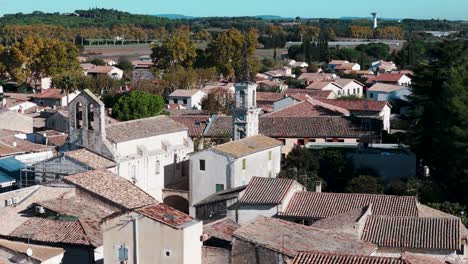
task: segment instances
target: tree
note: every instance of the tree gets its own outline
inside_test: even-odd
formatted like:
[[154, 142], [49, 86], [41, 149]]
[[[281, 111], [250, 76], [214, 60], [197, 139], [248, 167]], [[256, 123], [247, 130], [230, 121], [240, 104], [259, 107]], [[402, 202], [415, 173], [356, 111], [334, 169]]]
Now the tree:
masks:
[[106, 66], [106, 62], [103, 59], [99, 58], [94, 58], [90, 60], [87, 62], [98, 66]]
[[129, 60], [123, 59], [119, 59], [118, 64], [117, 63], [116, 67], [124, 71], [125, 72], [130, 72], [134, 69], [133, 65]]
[[[258, 61], [255, 57], [255, 53], [257, 42], [257, 34], [255, 30], [250, 30], [244, 35], [239, 31], [235, 29], [231, 29], [218, 35], [218, 37], [212, 42], [210, 44], [208, 48], [212, 56], [213, 65], [216, 67], [217, 71], [225, 77], [225, 78], [233, 80], [244, 74], [245, 68], [248, 68], [251, 76], [257, 72], [259, 67]], [[247, 65], [242, 65], [245, 60]]]
[[152, 48], [152, 57], [154, 61], [156, 67], [160, 69], [168, 69], [172, 68], [176, 66], [188, 67], [192, 65], [195, 61], [197, 55], [195, 46], [194, 42], [190, 38], [190, 32], [188, 28], [184, 27], [177, 29], [172, 35], [164, 38], [161, 44], [154, 44]]
[[78, 54], [78, 49], [72, 43], [68, 43], [53, 39], [42, 39], [38, 37], [25, 37], [25, 38], [4, 49], [0, 57], [0, 65], [4, 65], [4, 70], [11, 79], [21, 84], [29, 80], [33, 81], [35, 88], [38, 82], [42, 77], [51, 76], [67, 72], [78, 71], [80, 68], [77, 58]]
[[155, 116], [161, 113], [164, 109], [164, 101], [162, 97], [157, 95], [153, 95], [142, 91], [132, 91], [127, 95], [120, 97], [115, 104], [112, 112], [114, 117], [121, 121], [133, 120], [138, 119]]
[[371, 37], [372, 35], [372, 31], [370, 27], [362, 26], [351, 26], [349, 29], [349, 37], [360, 39], [367, 39]]
[[53, 86], [62, 90], [63, 91], [61, 92], [66, 94], [66, 100], [68, 105], [69, 101], [69, 94], [77, 90], [78, 90], [78, 80], [76, 79], [76, 75], [77, 74], [68, 72], [69, 73], [58, 74], [60, 75], [55, 75], [52, 80], [52, 84]]
[[344, 188], [348, 179], [350, 173], [353, 170], [349, 168], [349, 164], [345, 156], [342, 152], [338, 150], [333, 150], [325, 149], [318, 152], [319, 156], [319, 161], [320, 167], [318, 176], [323, 179], [327, 184], [328, 188], [332, 191], [342, 191]]
[[412, 108], [409, 116], [410, 126], [410, 144], [416, 153], [430, 169], [430, 177], [443, 191], [446, 200], [461, 202], [467, 206], [468, 198], [465, 193], [468, 188], [468, 154], [466, 150], [468, 146], [468, 90], [465, 86], [468, 82], [468, 41], [445, 41], [437, 44], [427, 52], [429, 63], [416, 66], [412, 91], [413, 95], [409, 97]]
[[206, 110], [213, 114], [217, 114], [221, 113], [225, 114], [229, 114], [233, 104], [233, 102], [232, 98], [230, 94], [227, 90], [220, 88], [216, 88], [218, 89], [213, 89], [208, 95], [202, 99], [201, 106], [203, 110]]
[[312, 153], [309, 149], [300, 147], [295, 147], [288, 155], [285, 161], [285, 165], [280, 173], [280, 177], [290, 178], [295, 179], [309, 189], [313, 189], [315, 185], [315, 181], [321, 180], [318, 176], [319, 164], [318, 157]]
[[378, 181], [376, 177], [365, 175], [360, 175], [360, 176], [353, 178], [347, 186], [345, 191], [352, 193], [359, 193], [378, 194], [382, 194], [383, 192], [383, 187]]

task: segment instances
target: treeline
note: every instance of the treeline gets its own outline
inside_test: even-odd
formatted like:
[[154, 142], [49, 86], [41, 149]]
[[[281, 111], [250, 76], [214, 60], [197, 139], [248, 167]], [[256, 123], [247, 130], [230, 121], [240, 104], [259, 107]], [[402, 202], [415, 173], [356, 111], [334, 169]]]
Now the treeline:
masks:
[[406, 19], [401, 21], [391, 20], [385, 20], [379, 21], [379, 27], [374, 33], [371, 28], [372, 21], [365, 19], [304, 19], [298, 18], [290, 20], [268, 20], [251, 17], [223, 17], [183, 19], [172, 20], [149, 15], [137, 15], [110, 9], [91, 9], [87, 10], [79, 10], [68, 14], [36, 12], [29, 14], [18, 13], [5, 15], [0, 18], [0, 38], [4, 45], [18, 40], [22, 36], [32, 34], [43, 37], [51, 37], [83, 44], [89, 39], [105, 39], [120, 38], [144, 41], [159, 39], [164, 32], [172, 32], [181, 26], [189, 26], [193, 34], [200, 32], [209, 32], [210, 37], [216, 37], [220, 32], [233, 28], [243, 32], [253, 27], [259, 32], [260, 42], [267, 48], [282, 47], [286, 41], [302, 41], [304, 36], [305, 32], [312, 30], [313, 34], [332, 41], [337, 37], [397, 39], [401, 39], [413, 31], [434, 30], [457, 31], [468, 30], [468, 25], [462, 21], [430, 20], [420, 20]]

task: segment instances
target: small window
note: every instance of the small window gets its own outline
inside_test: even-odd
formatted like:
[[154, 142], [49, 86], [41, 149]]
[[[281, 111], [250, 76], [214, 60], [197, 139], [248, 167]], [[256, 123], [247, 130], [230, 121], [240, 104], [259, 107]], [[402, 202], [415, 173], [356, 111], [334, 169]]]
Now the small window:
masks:
[[166, 257], [170, 257], [171, 255], [171, 251], [169, 250], [164, 250], [164, 256]]
[[357, 88], [357, 92], [359, 95], [360, 92], [360, 88]]
[[343, 139], [338, 139], [338, 142], [345, 142], [345, 140]]
[[126, 248], [123, 244], [118, 250], [118, 255], [119, 261], [128, 261], [128, 248]]
[[305, 146], [305, 142], [304, 139], [298, 139], [297, 141], [297, 145], [303, 146], [304, 144]]
[[338, 91], [338, 95], [341, 95], [341, 91]]
[[269, 159], [271, 162], [272, 158], [272, 151], [269, 151], [268, 154]]
[[186, 105], [187, 103], [187, 99], [183, 99], [183, 104]]
[[178, 104], [178, 99], [173, 99], [174, 103], [174, 104]]
[[158, 159], [155, 164], [155, 172], [156, 174], [160, 174], [160, 162]]
[[242, 169], [245, 170], [246, 168], [246, 159], [243, 159], [242, 162]]
[[373, 93], [370, 93], [370, 98], [373, 98]]
[[199, 160], [199, 168], [201, 171], [205, 171], [205, 160]]
[[333, 139], [326, 139], [326, 142], [333, 142]]
[[316, 139], [311, 138], [310, 140], [309, 138], [309, 142], [316, 142]]
[[224, 184], [216, 184], [216, 192], [218, 192], [224, 190]]
[[357, 89], [353, 88], [353, 94], [356, 94], [356, 90]]

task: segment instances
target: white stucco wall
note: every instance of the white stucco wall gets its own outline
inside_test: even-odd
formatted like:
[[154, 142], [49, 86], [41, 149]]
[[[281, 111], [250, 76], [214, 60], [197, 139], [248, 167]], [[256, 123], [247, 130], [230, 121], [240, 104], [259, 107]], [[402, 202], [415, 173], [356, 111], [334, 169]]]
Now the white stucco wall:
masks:
[[345, 95], [355, 95], [359, 97], [362, 97], [363, 95], [363, 90], [364, 90], [363, 86], [362, 86], [355, 82], [350, 82], [350, 83], [343, 87], [344, 91], [345, 91]]
[[398, 80], [398, 85], [405, 86], [410, 86], [411, 84], [411, 80], [408, 76], [404, 75]]
[[[176, 104], [183, 106], [186, 109], [193, 109], [193, 108], [197, 109], [201, 109], [201, 105], [203, 98], [207, 96], [203, 91], [199, 91], [190, 97], [186, 97], [170, 96], [168, 98], [169, 104]], [[184, 99], [188, 103], [184, 104]], [[176, 102], [175, 100], [177, 100], [177, 103]]]
[[[281, 146], [262, 151], [237, 159], [235, 159], [224, 154], [218, 153], [210, 149], [200, 152], [190, 156], [190, 204], [191, 206], [212, 194], [216, 192], [216, 184], [223, 184], [225, 189], [242, 186], [248, 184], [252, 177], [276, 177], [280, 170], [281, 162]], [[199, 167], [200, 160], [205, 160], [205, 171], [201, 171]], [[243, 159], [246, 159], [246, 168], [243, 170]], [[191, 215], [195, 215], [195, 210], [191, 208]], [[271, 160], [269, 160], [269, 153], [271, 150]]]
[[[172, 133], [153, 137], [134, 140], [114, 144], [115, 151], [119, 156], [116, 170], [118, 175], [123, 177], [130, 181], [135, 182], [136, 185], [151, 195], [157, 200], [162, 201], [162, 190], [164, 187], [164, 167], [168, 165], [188, 159], [188, 154], [193, 152], [193, 144], [188, 137], [187, 131]], [[183, 143], [188, 141], [189, 144]], [[179, 169], [182, 170], [181, 166]]]
[[[123, 244], [128, 250], [128, 264], [134, 264], [137, 256], [137, 263], [172, 264], [201, 264], [201, 257], [202, 243], [199, 238], [202, 234], [202, 222], [190, 223], [182, 229], [177, 229], [140, 215], [133, 212], [108, 220], [102, 224], [105, 264], [119, 264], [118, 257], [118, 248]], [[136, 241], [138, 251], [136, 255], [135, 248], [134, 225], [132, 218], [137, 218], [137, 237]], [[165, 254], [169, 251], [169, 257]]]

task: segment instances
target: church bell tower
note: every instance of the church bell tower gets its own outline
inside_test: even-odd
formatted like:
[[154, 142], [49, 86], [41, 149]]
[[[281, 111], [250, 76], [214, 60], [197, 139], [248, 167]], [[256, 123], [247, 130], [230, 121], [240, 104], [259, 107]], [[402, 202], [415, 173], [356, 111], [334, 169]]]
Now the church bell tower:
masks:
[[246, 81], [235, 84], [235, 106], [232, 111], [233, 125], [233, 140], [238, 140], [246, 137], [253, 136], [258, 134], [258, 123], [260, 110], [256, 104], [256, 89], [257, 85], [253, 82]]

